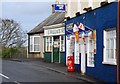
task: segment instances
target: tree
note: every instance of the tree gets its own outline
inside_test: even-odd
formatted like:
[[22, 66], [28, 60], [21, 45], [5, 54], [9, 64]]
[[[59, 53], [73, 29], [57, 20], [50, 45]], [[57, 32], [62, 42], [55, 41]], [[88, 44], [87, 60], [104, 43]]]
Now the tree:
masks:
[[13, 20], [7, 19], [0, 19], [0, 44], [2, 44], [2, 47], [5, 48], [15, 47], [19, 47], [23, 46], [26, 41], [27, 41], [26, 37], [27, 35], [21, 28], [20, 24]]

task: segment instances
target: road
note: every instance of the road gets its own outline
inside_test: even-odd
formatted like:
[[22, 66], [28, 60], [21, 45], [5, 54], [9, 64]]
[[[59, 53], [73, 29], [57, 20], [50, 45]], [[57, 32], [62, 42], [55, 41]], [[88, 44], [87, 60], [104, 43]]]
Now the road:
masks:
[[0, 73], [1, 78], [2, 76], [2, 81], [5, 82], [13, 82], [17, 84], [22, 84], [19, 82], [78, 82], [82, 83], [86, 81], [76, 79], [72, 77], [59, 73], [52, 71], [44, 67], [40, 67], [33, 65], [29, 63], [24, 62], [20, 62], [5, 60], [3, 60], [2, 63], [2, 73]]

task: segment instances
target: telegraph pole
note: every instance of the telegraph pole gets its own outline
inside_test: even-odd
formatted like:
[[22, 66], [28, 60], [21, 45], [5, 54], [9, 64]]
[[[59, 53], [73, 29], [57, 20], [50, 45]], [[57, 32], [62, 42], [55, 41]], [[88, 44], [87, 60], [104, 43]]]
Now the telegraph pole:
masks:
[[120, 0], [118, 0], [118, 10], [117, 23], [118, 21], [117, 26], [117, 84], [120, 84]]

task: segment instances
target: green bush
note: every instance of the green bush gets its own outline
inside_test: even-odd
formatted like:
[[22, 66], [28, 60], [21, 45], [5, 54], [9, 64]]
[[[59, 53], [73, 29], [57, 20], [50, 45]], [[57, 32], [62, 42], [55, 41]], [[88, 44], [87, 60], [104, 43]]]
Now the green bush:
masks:
[[2, 58], [10, 58], [11, 53], [11, 49], [9, 48], [2, 48]]
[[25, 48], [20, 48], [14, 47], [16, 48], [3, 48], [1, 54], [2, 54], [2, 58], [26, 58], [27, 56], [27, 49]]

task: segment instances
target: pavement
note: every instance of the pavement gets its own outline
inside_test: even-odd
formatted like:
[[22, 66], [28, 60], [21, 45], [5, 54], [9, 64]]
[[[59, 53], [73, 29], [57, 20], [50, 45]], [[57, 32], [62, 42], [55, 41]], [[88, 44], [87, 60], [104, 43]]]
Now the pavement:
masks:
[[104, 82], [97, 79], [86, 74], [84, 74], [84, 75], [78, 72], [67, 72], [67, 67], [63, 64], [56, 63], [52, 63], [44, 62], [44, 59], [11, 59], [11, 61], [14, 61], [27, 63], [38, 66], [39, 67], [43, 67], [55, 72], [63, 74], [74, 78], [88, 82], [92, 84], [97, 84], [95, 83], [99, 84], [103, 84]]

